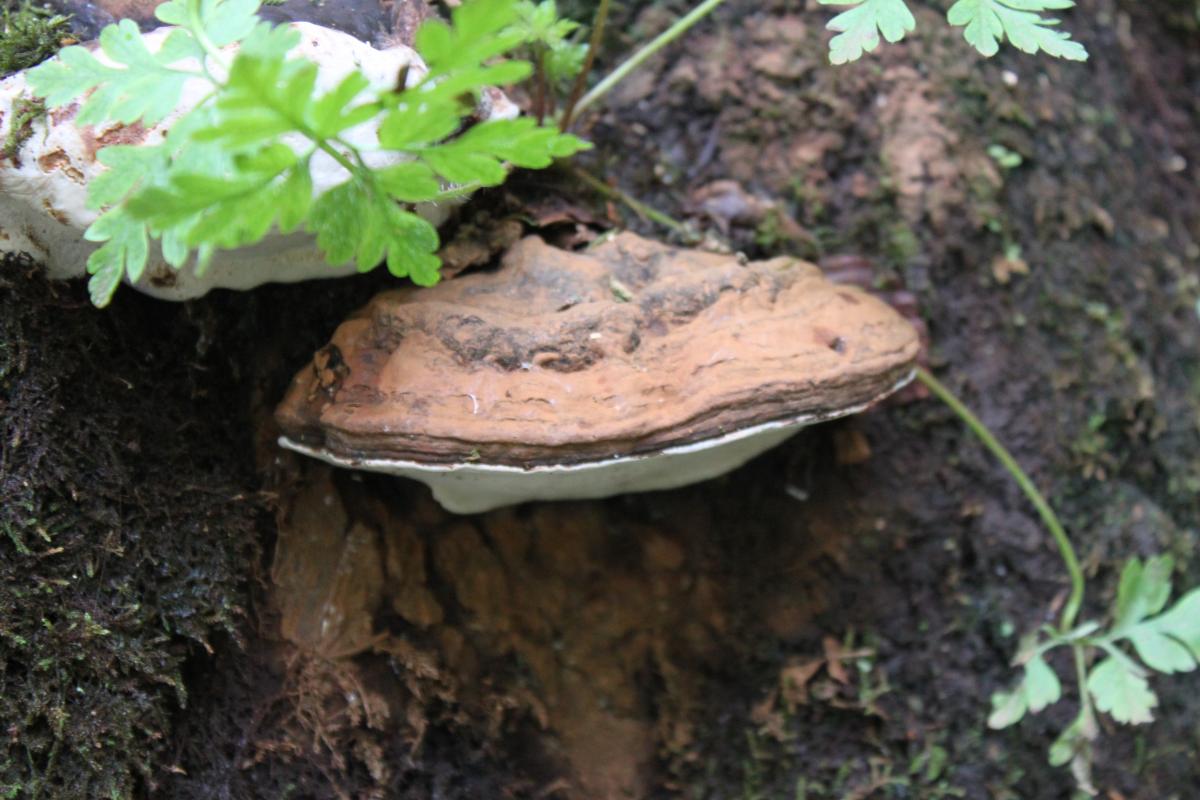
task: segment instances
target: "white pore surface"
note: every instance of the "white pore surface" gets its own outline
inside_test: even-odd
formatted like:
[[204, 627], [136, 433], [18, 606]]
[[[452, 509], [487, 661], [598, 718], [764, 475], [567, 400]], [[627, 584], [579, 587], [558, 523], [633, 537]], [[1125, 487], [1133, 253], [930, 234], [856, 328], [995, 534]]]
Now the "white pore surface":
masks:
[[[477, 513], [530, 501], [594, 499], [628, 493], [672, 489], [713, 478], [737, 468], [758, 455], [779, 444], [810, 424], [859, 412], [882, 398], [875, 398], [868, 402], [819, 417], [810, 415], [761, 424], [712, 439], [668, 449], [653, 454], [593, 461], [569, 465], [552, 465], [529, 468], [475, 463], [447, 464], [422, 464], [417, 462], [380, 459], [349, 459], [281, 437], [279, 445], [337, 466], [384, 473], [417, 480], [430, 487], [434, 497], [447, 511], [459, 514]], [[882, 397], [906, 385], [916, 373], [909, 373]]]
[[718, 439], [667, 450], [653, 455], [610, 459], [567, 466], [544, 466], [529, 468], [481, 464], [425, 465], [414, 462], [373, 459], [343, 459], [281, 437], [279, 443], [285, 447], [323, 460], [334, 465], [384, 473], [417, 480], [429, 486], [435, 499], [448, 511], [459, 514], [475, 513], [535, 500], [595, 499], [619, 494], [676, 488], [724, 474], [795, 434], [804, 424], [782, 425], [769, 424]]
[[[100, 213], [86, 208], [87, 182], [106, 168], [95, 160], [96, 140], [122, 127], [112, 123], [96, 128], [76, 126], [74, 119], [52, 110], [50, 116], [33, 123], [33, 133], [22, 145], [16, 162], [0, 158], [0, 252], [24, 252], [45, 265], [51, 278], [67, 279], [86, 275], [86, 259], [100, 244], [85, 241], [82, 234]], [[183, 300], [202, 295], [214, 288], [246, 289], [268, 282], [289, 282], [354, 274], [354, 263], [334, 267], [326, 262], [308, 234], [270, 235], [255, 247], [232, 251], [218, 251], [204, 276], [195, 276], [190, 264], [177, 271], [168, 266], [154, 243], [146, 269], [136, 288], [164, 299]], [[317, 90], [332, 90], [352, 69], [362, 70], [375, 90], [394, 86], [401, 68], [407, 64], [409, 85], [421, 79], [428, 70], [414, 50], [400, 45], [381, 51], [345, 33], [302, 22], [289, 24], [302, 35], [292, 55], [307, 57], [318, 64]], [[208, 92], [209, 84], [197, 78], [186, 83], [178, 109], [147, 132], [146, 144], [159, 144], [168, 130]], [[0, 81], [0, 141], [4, 140], [13, 121], [13, 103], [29, 92], [23, 72]], [[348, 173], [325, 153], [316, 153], [311, 163], [315, 195], [344, 180]], [[344, 138], [357, 145], [377, 145], [377, 127], [372, 120], [343, 133]], [[415, 211], [437, 226], [450, 212], [445, 204], [421, 204]], [[502, 100], [486, 104], [485, 113], [492, 117], [515, 117], [516, 107]], [[406, 160], [401, 154], [367, 153], [368, 164], [379, 167]], [[142, 35], [149, 49], [156, 51], [173, 28], [160, 28]], [[288, 142], [297, 150], [304, 146], [300, 139]], [[101, 51], [94, 51], [99, 59], [108, 63]]]

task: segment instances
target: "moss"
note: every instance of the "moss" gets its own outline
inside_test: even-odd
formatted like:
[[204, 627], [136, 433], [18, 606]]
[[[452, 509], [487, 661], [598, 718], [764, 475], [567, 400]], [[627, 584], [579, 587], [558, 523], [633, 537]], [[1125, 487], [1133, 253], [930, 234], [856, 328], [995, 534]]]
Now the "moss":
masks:
[[910, 225], [902, 219], [897, 218], [885, 228], [884, 251], [890, 263], [899, 266], [903, 266], [918, 257], [922, 251], [922, 245], [919, 237]]
[[14, 100], [12, 107], [13, 119], [3, 145], [0, 149], [0, 156], [8, 159], [17, 163], [19, 150], [33, 132], [32, 123], [46, 114], [46, 107], [44, 101], [22, 95]]
[[69, 18], [24, 0], [18, 4], [6, 3], [0, 13], [0, 77], [31, 67], [51, 57], [64, 45], [71, 43], [68, 28]]
[[29, 264], [0, 263], [0, 710], [0, 797], [127, 797], [153, 791], [170, 760], [172, 716], [187, 702], [180, 668], [187, 657], [205, 658], [207, 639], [237, 631], [236, 609], [245, 606], [243, 575], [254, 556], [254, 507], [244, 500], [254, 480], [240, 463], [250, 458], [229, 439], [237, 434], [223, 422], [194, 439], [185, 432], [219, 411], [206, 405], [192, 360], [196, 335], [176, 307], [161, 308], [135, 297], [108, 314], [88, 308], [86, 298], [39, 280]]

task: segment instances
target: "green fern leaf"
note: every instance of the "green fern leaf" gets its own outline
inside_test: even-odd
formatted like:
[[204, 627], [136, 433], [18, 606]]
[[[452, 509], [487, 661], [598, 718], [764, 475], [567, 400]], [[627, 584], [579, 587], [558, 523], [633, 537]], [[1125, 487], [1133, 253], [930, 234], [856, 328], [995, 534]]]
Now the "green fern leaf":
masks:
[[903, 0], [819, 0], [824, 5], [854, 5], [854, 7], [836, 16], [828, 23], [827, 28], [839, 33], [830, 42], [829, 58], [832, 64], [842, 64], [857, 60], [865, 53], [875, 50], [880, 42], [880, 34], [889, 42], [896, 43], [914, 29], [917, 22]]
[[1070, 38], [1070, 34], [1055, 28], [1059, 21], [1041, 16], [1040, 12], [1066, 9], [1074, 6], [1073, 0], [959, 0], [948, 11], [948, 20], [952, 25], [964, 27], [964, 38], [985, 56], [995, 55], [999, 48], [999, 42], [1005, 38], [1021, 51], [1032, 54], [1040, 51], [1052, 56], [1069, 60], [1084, 61], [1088, 58], [1087, 49]]

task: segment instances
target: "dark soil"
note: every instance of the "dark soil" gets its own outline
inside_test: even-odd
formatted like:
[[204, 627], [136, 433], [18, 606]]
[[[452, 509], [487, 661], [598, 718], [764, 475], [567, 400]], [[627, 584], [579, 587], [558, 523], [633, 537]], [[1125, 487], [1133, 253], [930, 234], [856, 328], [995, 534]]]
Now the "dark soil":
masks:
[[[8, 262], [0, 275], [0, 732], [0, 795], [19, 797], [606, 797], [631, 786], [639, 796], [706, 798], [1068, 798], [1071, 775], [1046, 765], [1046, 748], [1074, 711], [1072, 699], [999, 734], [985, 727], [991, 693], [1009, 683], [1018, 635], [1054, 618], [1067, 584], [1054, 548], [1017, 488], [942, 405], [913, 399], [804, 434], [728, 477], [686, 490], [449, 518], [420, 487], [319, 470], [274, 451], [267, 417], [291, 375], [388, 277], [270, 288], [173, 307], [122, 290], [108, 311], [90, 309], [81, 286], [47, 286], [29, 265]], [[1171, 551], [1181, 564], [1177, 587], [1200, 585], [1200, 195], [1200, 38], [1188, 2], [1097, 2], [1069, 13], [1069, 25], [1093, 55], [1082, 67], [1009, 52], [982, 62], [927, 8], [912, 41], [836, 71], [822, 62], [826, 11], [797, 2], [731, 3], [629, 81], [587, 128], [599, 147], [584, 166], [634, 196], [753, 257], [789, 253], [844, 266], [847, 254], [870, 259], [864, 280], [890, 293], [911, 292], [932, 335], [931, 365], [1007, 444], [1062, 513], [1090, 577], [1086, 618], [1102, 618], [1126, 557]], [[1161, 705], [1153, 726], [1103, 728], [1095, 781], [1107, 798], [1194, 798], [1200, 781], [1195, 675], [1154, 678]], [[556, 191], [577, 207], [661, 237], [667, 235], [564, 179], [532, 175], [479, 204], [497, 215]], [[311, 577], [296, 535], [314, 520], [298, 510], [316, 486], [345, 510], [318, 532], [348, 573]], [[610, 54], [668, 23], [682, 3], [636, 4], [614, 23]], [[304, 637], [316, 609], [299, 591], [324, 579], [337, 607], [357, 611], [331, 635]], [[987, 151], [998, 144], [1021, 160], [1005, 169]]]

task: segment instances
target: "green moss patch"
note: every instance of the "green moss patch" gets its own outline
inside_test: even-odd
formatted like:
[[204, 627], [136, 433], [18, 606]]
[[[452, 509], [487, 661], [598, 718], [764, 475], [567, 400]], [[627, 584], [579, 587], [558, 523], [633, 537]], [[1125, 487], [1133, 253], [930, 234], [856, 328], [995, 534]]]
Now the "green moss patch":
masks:
[[127, 797], [152, 792], [172, 763], [170, 736], [172, 715], [188, 702], [180, 672], [184, 659], [207, 659], [207, 640], [236, 630], [245, 592], [242, 579], [256, 548], [248, 440], [242, 440], [237, 409], [216, 409], [220, 376], [197, 352], [198, 333], [182, 309], [133, 296], [109, 313], [94, 311], [77, 291], [44, 283], [30, 266], [10, 259], [0, 269], [0, 571], [0, 797]]
[[0, 77], [31, 67], [53, 56], [66, 42], [69, 37], [69, 17], [55, 13], [51, 10], [26, 1], [18, 3], [6, 2], [0, 12]]

